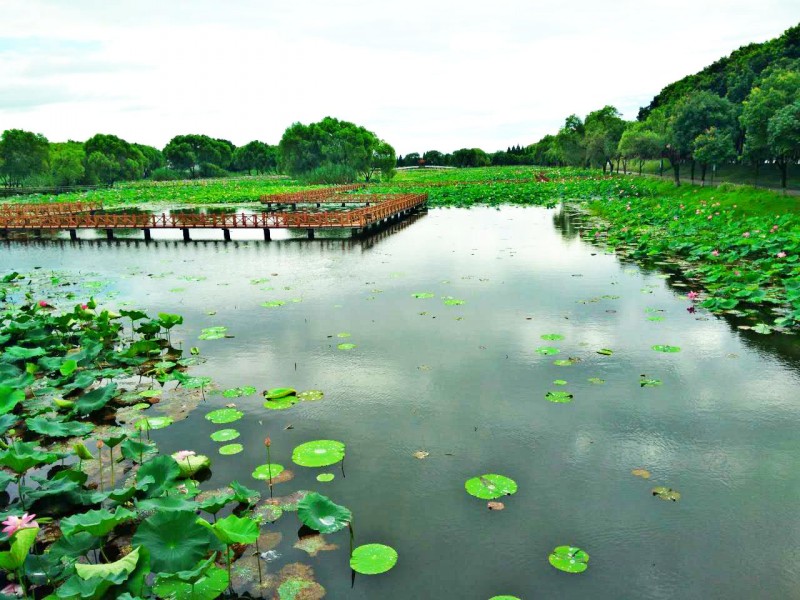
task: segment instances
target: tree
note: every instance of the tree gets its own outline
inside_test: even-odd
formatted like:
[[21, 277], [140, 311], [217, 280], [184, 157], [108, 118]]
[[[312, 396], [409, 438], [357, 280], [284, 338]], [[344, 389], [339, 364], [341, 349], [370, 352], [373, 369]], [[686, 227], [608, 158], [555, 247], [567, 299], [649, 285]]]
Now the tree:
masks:
[[43, 135], [17, 129], [5, 130], [0, 138], [0, 178], [7, 187], [20, 186], [28, 179], [46, 172], [49, 158], [49, 142]]
[[714, 168], [719, 164], [730, 161], [736, 158], [736, 153], [732, 137], [731, 132], [721, 132], [715, 127], [710, 127], [707, 131], [696, 137], [694, 143], [693, 156], [701, 165], [701, 180], [704, 185], [707, 166], [712, 164]]
[[625, 123], [616, 107], [608, 105], [603, 108], [588, 114], [584, 123], [586, 155], [590, 163], [601, 164], [605, 174], [606, 165], [613, 171], [613, 159], [619, 155], [617, 151], [619, 142], [625, 128]]
[[556, 136], [555, 143], [559, 159], [559, 164], [575, 166], [583, 166], [585, 163], [585, 151], [584, 142], [585, 128], [583, 122], [578, 116], [573, 114], [566, 118], [564, 125]]
[[796, 100], [791, 104], [776, 112], [768, 121], [768, 139], [769, 147], [781, 170], [782, 182], [782, 188], [786, 189], [787, 183], [788, 162], [800, 160], [800, 100]]
[[233, 156], [233, 166], [238, 170], [248, 171], [248, 175], [253, 169], [258, 173], [263, 173], [267, 171], [276, 169], [278, 164], [278, 150], [276, 146], [271, 146], [265, 143], [258, 141], [252, 141], [244, 146], [235, 149]]
[[162, 152], [154, 147], [146, 145], [133, 143], [132, 146], [141, 153], [144, 159], [144, 177], [150, 177], [155, 170], [163, 167], [166, 165], [166, 161]]
[[86, 165], [86, 174], [88, 179], [93, 182], [99, 181], [110, 184], [120, 180], [130, 180], [141, 179], [144, 175], [147, 162], [144, 155], [130, 143], [114, 135], [97, 134], [84, 142], [84, 151], [87, 158]]
[[645, 160], [658, 158], [661, 156], [664, 146], [664, 138], [654, 131], [647, 129], [643, 123], [632, 123], [626, 128], [621, 137], [618, 144], [618, 152], [625, 160], [632, 159], [638, 159], [638, 170], [641, 175], [643, 165]]
[[489, 166], [491, 163], [491, 159], [482, 149], [476, 148], [463, 148], [453, 152], [452, 159], [452, 165], [458, 167], [480, 167]]
[[439, 151], [435, 150], [428, 150], [423, 155], [423, 159], [427, 165], [436, 166], [444, 166], [449, 165], [449, 161], [448, 156]]
[[190, 175], [194, 177], [199, 173], [207, 173], [216, 174], [221, 170], [229, 167], [233, 156], [232, 143], [225, 140], [215, 140], [205, 135], [193, 134], [174, 136], [163, 150], [164, 156], [174, 169], [189, 171]]
[[279, 144], [281, 163], [284, 170], [291, 175], [323, 180], [351, 181], [360, 176], [369, 181], [376, 171], [381, 171], [385, 177], [391, 177], [396, 161], [396, 155], [392, 146], [380, 139], [372, 132], [360, 126], [330, 117], [325, 117], [322, 121], [308, 125], [294, 123], [285, 131]]
[[778, 157], [770, 143], [769, 125], [771, 120], [780, 111], [800, 99], [800, 72], [780, 69], [775, 69], [768, 74], [751, 92], [743, 104], [740, 121], [745, 130], [744, 154], [758, 166], [767, 160], [773, 160], [780, 171], [783, 185], [785, 186], [788, 166], [786, 160]]
[[73, 186], [83, 182], [85, 178], [86, 172], [85, 168], [86, 158], [82, 143], [70, 141], [65, 143], [54, 143], [50, 145], [50, 170], [52, 183], [56, 186]]

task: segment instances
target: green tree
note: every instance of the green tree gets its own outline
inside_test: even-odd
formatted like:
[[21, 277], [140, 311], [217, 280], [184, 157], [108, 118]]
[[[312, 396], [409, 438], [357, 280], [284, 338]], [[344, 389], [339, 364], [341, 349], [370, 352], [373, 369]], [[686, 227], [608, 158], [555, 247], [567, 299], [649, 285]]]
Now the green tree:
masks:
[[559, 131], [555, 139], [555, 144], [557, 148], [558, 162], [561, 165], [578, 166], [584, 166], [585, 162], [585, 148], [584, 144], [585, 128], [583, 122], [578, 116], [573, 114], [566, 118], [564, 126]]
[[322, 121], [308, 125], [294, 123], [285, 131], [279, 144], [282, 168], [290, 175], [340, 181], [354, 180], [358, 175], [369, 181], [375, 172], [380, 171], [387, 177], [391, 177], [396, 161], [395, 152], [391, 145], [381, 140], [372, 132], [360, 126], [330, 117], [326, 117]]
[[155, 170], [163, 167], [166, 165], [166, 161], [162, 152], [156, 148], [148, 145], [134, 143], [132, 146], [141, 153], [144, 158], [144, 177], [149, 178]]
[[660, 157], [664, 148], [664, 138], [654, 131], [650, 130], [642, 123], [632, 123], [623, 133], [618, 144], [618, 153], [625, 161], [635, 159], [638, 161], [638, 171], [641, 176], [643, 164], [646, 160], [658, 158]]
[[14, 187], [21, 186], [26, 180], [46, 172], [48, 167], [49, 153], [49, 142], [43, 135], [17, 129], [5, 130], [0, 138], [0, 178], [7, 187]]
[[589, 113], [584, 121], [586, 156], [590, 163], [602, 165], [604, 174], [607, 166], [613, 172], [613, 159], [619, 156], [618, 151], [619, 141], [625, 129], [625, 123], [616, 107], [608, 105], [601, 109]]
[[423, 153], [423, 158], [425, 161], [426, 165], [437, 166], [447, 166], [449, 163], [447, 156], [441, 152], [437, 150], [430, 150]]
[[731, 131], [721, 132], [715, 127], [712, 127], [696, 137], [694, 143], [693, 156], [701, 166], [701, 180], [704, 185], [706, 173], [708, 165], [713, 165], [713, 170], [716, 170], [716, 165], [731, 161], [735, 159], [737, 155], [733, 142]]
[[232, 164], [238, 170], [250, 172], [254, 170], [258, 173], [264, 173], [270, 170], [276, 169], [278, 165], [278, 150], [276, 146], [271, 146], [265, 143], [258, 141], [252, 141], [244, 146], [235, 149]]
[[458, 167], [482, 167], [491, 165], [491, 160], [487, 153], [478, 148], [463, 148], [453, 152], [452, 157], [452, 165]]
[[192, 177], [205, 173], [217, 174], [221, 170], [229, 167], [233, 156], [232, 143], [225, 140], [215, 140], [205, 135], [193, 134], [175, 136], [165, 147], [163, 151], [164, 156], [172, 168], [189, 172]]
[[781, 171], [782, 181], [782, 186], [785, 190], [787, 183], [787, 172], [789, 162], [800, 160], [800, 99], [779, 110], [771, 117], [768, 123], [768, 139], [769, 147]]
[[114, 135], [97, 134], [84, 142], [84, 151], [87, 158], [86, 165], [87, 178], [93, 182], [99, 181], [105, 183], [111, 184], [116, 181], [141, 179], [144, 175], [146, 164], [146, 160], [143, 154], [130, 143]]
[[70, 141], [65, 143], [52, 143], [50, 146], [50, 172], [53, 185], [58, 186], [73, 186], [83, 182], [85, 178], [86, 174], [85, 166], [86, 160], [83, 143]]

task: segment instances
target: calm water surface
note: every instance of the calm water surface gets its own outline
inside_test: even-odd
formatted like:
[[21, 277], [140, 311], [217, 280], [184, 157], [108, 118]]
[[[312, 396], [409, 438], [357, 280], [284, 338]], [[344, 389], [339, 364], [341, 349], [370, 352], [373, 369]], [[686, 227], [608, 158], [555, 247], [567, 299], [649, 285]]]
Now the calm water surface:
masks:
[[[221, 389], [245, 385], [325, 390], [325, 400], [268, 412], [256, 396], [236, 401], [247, 416], [235, 424], [246, 450], [235, 456], [219, 456], [209, 434], [218, 428], [202, 416], [231, 401], [216, 395], [157, 437], [163, 452], [191, 448], [213, 457], [213, 475], [202, 486], [210, 490], [235, 479], [267, 492], [249, 473], [264, 461], [263, 438], [271, 435], [273, 460], [288, 467], [293, 446], [317, 438], [339, 439], [347, 444], [346, 475], [326, 484], [314, 480], [320, 470], [295, 467], [296, 478], [275, 488], [278, 494], [314, 489], [353, 510], [357, 543], [383, 542], [398, 549], [397, 567], [383, 576], [357, 578], [351, 590], [346, 531], [326, 537], [341, 549], [311, 557], [293, 547], [300, 522], [288, 512], [273, 527], [282, 532], [281, 559], [266, 566], [271, 572], [297, 560], [311, 565], [330, 598], [374, 599], [445, 598], [485, 599], [504, 593], [525, 598], [601, 599], [800, 598], [800, 510], [798, 347], [795, 337], [745, 335], [723, 320], [686, 311], [685, 289], [673, 288], [659, 273], [624, 264], [578, 238], [560, 210], [511, 208], [432, 211], [409, 225], [368, 240], [284, 238], [270, 243], [255, 241], [142, 242], [62, 241], [0, 244], [0, 270], [53, 269], [93, 282], [108, 303], [183, 314], [186, 322], [172, 333], [185, 347], [198, 345], [208, 361], [191, 372], [211, 376]], [[487, 472], [515, 478], [520, 489], [499, 513], [464, 492], [464, 480]], [[561, 543], [579, 546], [591, 554], [590, 569], [582, 575], [567, 575], [550, 567], [546, 555]], [[225, 325], [234, 338], [202, 342], [196, 338], [203, 327]], [[654, 485], [670, 486], [683, 494], [680, 502], [664, 502], [650, 495]], [[575, 394], [570, 404], [551, 404], [544, 397], [552, 389]], [[655, 343], [681, 346], [680, 354], [663, 354], [650, 349]], [[661, 387], [639, 387], [642, 374], [664, 381]], [[558, 346], [559, 356], [538, 355], [539, 346]], [[581, 358], [568, 368], [553, 365], [554, 358]], [[192, 236], [217, 241], [222, 233], [210, 230]], [[633, 468], [649, 469], [650, 481], [631, 475]], [[442, 296], [465, 300], [463, 305], [445, 306]], [[540, 335], [564, 334], [564, 341], [546, 342]], [[352, 352], [336, 349], [343, 340], [358, 345]], [[261, 307], [268, 300], [287, 300], [280, 308]], [[434, 292], [431, 299], [413, 299], [415, 292]], [[431, 453], [424, 461], [412, 457], [418, 449]]]

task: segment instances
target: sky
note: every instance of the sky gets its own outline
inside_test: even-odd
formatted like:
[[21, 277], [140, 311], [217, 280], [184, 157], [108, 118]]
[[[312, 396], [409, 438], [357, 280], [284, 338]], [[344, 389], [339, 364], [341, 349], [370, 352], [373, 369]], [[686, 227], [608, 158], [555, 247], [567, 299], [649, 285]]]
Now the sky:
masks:
[[112, 133], [127, 140], [162, 148], [175, 134], [200, 133], [242, 145], [255, 138], [276, 145], [287, 127], [295, 122], [309, 123], [331, 116], [363, 125], [394, 146], [398, 154], [475, 147], [490, 151], [533, 143], [548, 133], [555, 133], [570, 113], [581, 116], [611, 103], [630, 120], [667, 84], [699, 70], [744, 44], [772, 39], [800, 21], [800, 2], [794, 0], [563, 1], [519, 0], [421, 2], [417, 0], [390, 3], [365, 0], [135, 0], [0, 0], [0, 131], [17, 127], [43, 134], [51, 141], [84, 140], [96, 133]]

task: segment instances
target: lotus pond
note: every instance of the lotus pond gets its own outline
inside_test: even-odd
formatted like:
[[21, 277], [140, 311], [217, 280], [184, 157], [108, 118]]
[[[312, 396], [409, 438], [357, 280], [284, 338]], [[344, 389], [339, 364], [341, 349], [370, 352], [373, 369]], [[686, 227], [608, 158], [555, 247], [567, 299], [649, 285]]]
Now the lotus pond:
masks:
[[[794, 336], [740, 329], [735, 316], [716, 317], [687, 295], [695, 289], [657, 264], [637, 265], [607, 252], [577, 234], [583, 218], [562, 206], [440, 209], [372, 238], [217, 242], [58, 240], [4, 243], [0, 248], [0, 277], [21, 274], [1, 286], [9, 306], [26, 306], [13, 321], [59, 320], [91, 323], [102, 346], [91, 383], [80, 387], [91, 343], [56, 359], [20, 343], [0, 356], [0, 408], [14, 433], [4, 432], [5, 516], [36, 512], [40, 529], [18, 529], [20, 547], [37, 530], [30, 555], [57, 555], [63, 568], [57, 592], [44, 575], [56, 567], [43, 558], [21, 566], [32, 594], [93, 599], [108, 590], [135, 599], [148, 583], [159, 597], [372, 598], [786, 598], [798, 596], [798, 455], [800, 346]], [[41, 382], [44, 373], [52, 385], [29, 388], [27, 398], [12, 395], [26, 373]], [[14, 566], [14, 547], [0, 564]]]

